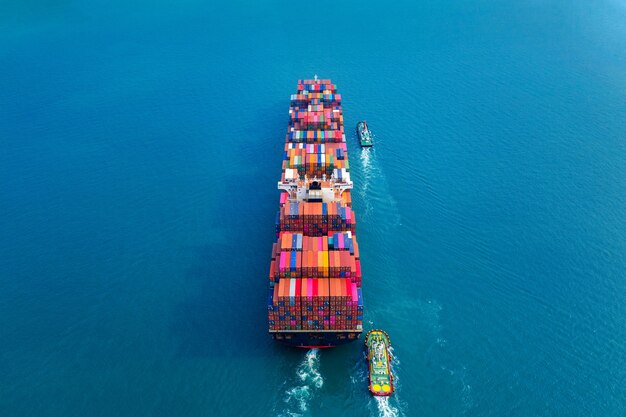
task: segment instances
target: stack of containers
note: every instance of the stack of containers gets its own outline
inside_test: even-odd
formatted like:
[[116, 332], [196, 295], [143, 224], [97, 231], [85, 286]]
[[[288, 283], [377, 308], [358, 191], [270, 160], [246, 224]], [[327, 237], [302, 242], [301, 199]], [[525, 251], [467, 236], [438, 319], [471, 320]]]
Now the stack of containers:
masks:
[[350, 182], [350, 174], [346, 168], [337, 168], [333, 170], [333, 174], [334, 178], [340, 181]]
[[301, 321], [303, 330], [322, 330], [327, 328], [324, 324], [325, 322], [329, 323], [330, 316], [329, 289], [329, 280], [326, 278], [319, 279], [311, 278], [302, 278], [301, 305]]
[[270, 330], [279, 330], [279, 312], [278, 299], [274, 295], [277, 286], [272, 286], [274, 287], [270, 287], [268, 294], [268, 321]]
[[301, 279], [281, 279], [278, 284], [274, 286], [272, 298], [272, 303], [278, 309], [272, 309], [271, 314], [274, 326], [274, 330], [301, 330], [302, 326], [301, 307]]
[[342, 329], [347, 328], [345, 323], [348, 309], [346, 285], [344, 279], [336, 278], [329, 278], [330, 318], [330, 329]]
[[327, 203], [305, 202], [294, 202], [286, 201], [279, 212], [277, 220], [278, 232], [285, 231], [303, 231], [304, 234], [310, 236], [321, 236], [339, 231], [347, 230], [354, 234], [356, 231], [356, 221], [354, 213], [350, 207], [339, 202]]
[[360, 326], [362, 327], [363, 313], [363, 306], [362, 302], [361, 289], [356, 284], [352, 283], [350, 287], [351, 293], [350, 298], [348, 302], [349, 311], [352, 312], [346, 318], [346, 322], [347, 328], [356, 328]]
[[347, 231], [343, 232], [335, 233], [330, 233], [328, 239], [329, 248], [332, 250], [347, 250], [353, 255], [355, 254], [356, 236], [353, 235], [351, 231]]
[[281, 251], [279, 256], [277, 260], [279, 269], [279, 278], [301, 278], [302, 262], [302, 252], [294, 251]]
[[[351, 194], [350, 190], [345, 190], [341, 195], [341, 205], [343, 206], [350, 207], [350, 209], [352, 205]], [[283, 206], [284, 202], [281, 198], [281, 202], [280, 204], [281, 208]], [[281, 197], [282, 197], [285, 193], [281, 193]]]
[[303, 238], [302, 251], [328, 251], [328, 237], [326, 236], [312, 237], [314, 236], [304, 236]]
[[[305, 156], [306, 158], [305, 148], [301, 147], [294, 146], [289, 148], [285, 151], [285, 160], [283, 164], [283, 170], [290, 168], [297, 170], [300, 175], [304, 174], [305, 170]], [[289, 145], [294, 145], [293, 143]]]
[[353, 248], [352, 253], [354, 257], [355, 261], [355, 267], [356, 271], [355, 282], [360, 289], [362, 281], [362, 276], [360, 258], [358, 243], [356, 239], [356, 236], [353, 236]]
[[301, 276], [316, 278], [329, 277], [329, 270], [328, 251], [307, 250], [302, 252], [302, 267]]
[[356, 284], [347, 279], [343, 279], [329, 278], [330, 298], [330, 321], [331, 329], [352, 329], [362, 327], [362, 296], [360, 302], [359, 295], [359, 289]]
[[[305, 144], [297, 144], [289, 143], [290, 146], [306, 145], [305, 162], [305, 173], [310, 177], [316, 177], [320, 178], [325, 174], [328, 178], [335, 173], [335, 170], [341, 170], [341, 172], [349, 172], [349, 163], [345, 156], [346, 143]], [[289, 166], [286, 163], [283, 169]]]
[[316, 104], [314, 105], [309, 105], [307, 109], [303, 111], [299, 110], [293, 111], [290, 114], [291, 122], [295, 125], [308, 128], [309, 130], [313, 129], [320, 130], [328, 130], [332, 128], [334, 123], [340, 122], [341, 113], [330, 108], [324, 108], [323, 104]]
[[349, 230], [353, 233], [355, 233], [356, 225], [354, 215], [350, 207], [344, 206], [339, 203], [329, 203], [329, 218], [328, 220], [329, 224], [328, 231], [331, 232], [345, 230]]
[[357, 285], [360, 285], [361, 281], [359, 275], [356, 264], [356, 260], [353, 255], [346, 251], [340, 251], [332, 250], [328, 252], [329, 262], [329, 277], [338, 278], [348, 278]]
[[306, 153], [306, 172], [308, 176], [315, 177], [321, 177], [324, 172], [325, 174], [326, 159], [326, 155], [323, 153]]
[[279, 213], [279, 231], [299, 231], [303, 230], [303, 226], [304, 206], [305, 203], [292, 202], [286, 201]]
[[279, 280], [279, 276], [278, 269], [276, 265], [277, 263], [277, 259], [280, 255], [279, 246], [277, 242], [275, 242], [272, 247], [272, 251], [270, 264], [269, 277], [270, 288], [274, 287], [274, 286]]
[[302, 233], [293, 233], [285, 232], [280, 234], [280, 248], [279, 246], [280, 251], [301, 251], [303, 246], [303, 237]]
[[[281, 192], [280, 195], [279, 203], [279, 207], [283, 207], [287, 201], [288, 199], [288, 194], [285, 192]], [[349, 192], [348, 193], [349, 195]]]
[[332, 123], [329, 129], [312, 129], [311, 131], [308, 125], [297, 123], [287, 135], [287, 142], [300, 143], [341, 143], [346, 141], [344, 132], [340, 129], [334, 129]]

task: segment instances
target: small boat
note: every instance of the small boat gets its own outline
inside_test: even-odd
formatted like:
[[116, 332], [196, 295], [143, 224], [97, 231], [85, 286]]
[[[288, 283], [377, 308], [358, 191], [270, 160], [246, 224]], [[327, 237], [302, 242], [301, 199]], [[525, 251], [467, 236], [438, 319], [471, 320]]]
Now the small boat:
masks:
[[391, 356], [390, 353], [390, 340], [386, 332], [382, 330], [371, 330], [366, 334], [365, 343], [367, 351], [367, 359], [369, 363], [369, 390], [375, 396], [390, 396], [393, 392], [394, 388], [393, 383], [393, 375], [391, 374], [390, 363]]
[[367, 121], [358, 122], [356, 128], [360, 143], [361, 147], [369, 147], [373, 146], [373, 138], [371, 133], [367, 125]]

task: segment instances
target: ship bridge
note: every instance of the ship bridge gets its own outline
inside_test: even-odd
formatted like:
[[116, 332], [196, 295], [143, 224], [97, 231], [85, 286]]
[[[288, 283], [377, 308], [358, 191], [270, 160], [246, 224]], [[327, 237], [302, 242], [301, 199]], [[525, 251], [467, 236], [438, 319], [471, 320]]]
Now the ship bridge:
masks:
[[341, 173], [341, 178], [336, 178], [334, 174], [327, 178], [325, 174], [321, 178], [315, 177], [309, 178], [305, 175], [299, 179], [297, 172], [286, 172], [289, 171], [296, 171], [287, 169], [285, 173], [285, 179], [278, 182], [278, 189], [287, 192], [289, 197], [289, 201], [306, 202], [337, 202], [341, 201], [343, 192], [353, 188], [353, 184], [348, 173]]

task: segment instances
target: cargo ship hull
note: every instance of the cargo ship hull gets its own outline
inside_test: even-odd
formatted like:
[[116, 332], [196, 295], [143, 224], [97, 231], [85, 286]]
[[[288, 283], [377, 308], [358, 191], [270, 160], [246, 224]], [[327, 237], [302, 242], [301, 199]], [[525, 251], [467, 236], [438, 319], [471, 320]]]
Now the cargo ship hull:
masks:
[[349, 343], [359, 339], [361, 332], [349, 331], [343, 332], [321, 332], [315, 333], [309, 332], [305, 333], [291, 332], [272, 332], [272, 338], [290, 346], [302, 348], [329, 348]]
[[356, 233], [356, 216], [352, 209], [350, 170], [340, 95], [330, 80], [299, 80], [296, 93], [291, 96], [287, 134], [285, 138], [281, 177], [276, 187], [280, 190], [279, 210], [276, 216], [276, 239], [272, 246], [269, 272], [268, 313], [269, 332], [274, 339], [291, 346], [306, 348], [323, 348], [337, 346], [357, 340], [362, 332], [363, 308], [361, 263]]

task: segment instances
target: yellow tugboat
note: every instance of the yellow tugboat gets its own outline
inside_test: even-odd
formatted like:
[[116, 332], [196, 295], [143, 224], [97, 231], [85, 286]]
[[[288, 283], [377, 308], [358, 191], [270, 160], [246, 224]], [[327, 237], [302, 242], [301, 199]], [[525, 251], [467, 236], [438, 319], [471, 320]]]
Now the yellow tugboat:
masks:
[[367, 350], [367, 359], [369, 363], [369, 389], [372, 394], [376, 396], [390, 396], [393, 392], [393, 375], [391, 374], [390, 363], [391, 358], [390, 351], [390, 340], [386, 332], [378, 330], [371, 330], [366, 334], [365, 343]]

